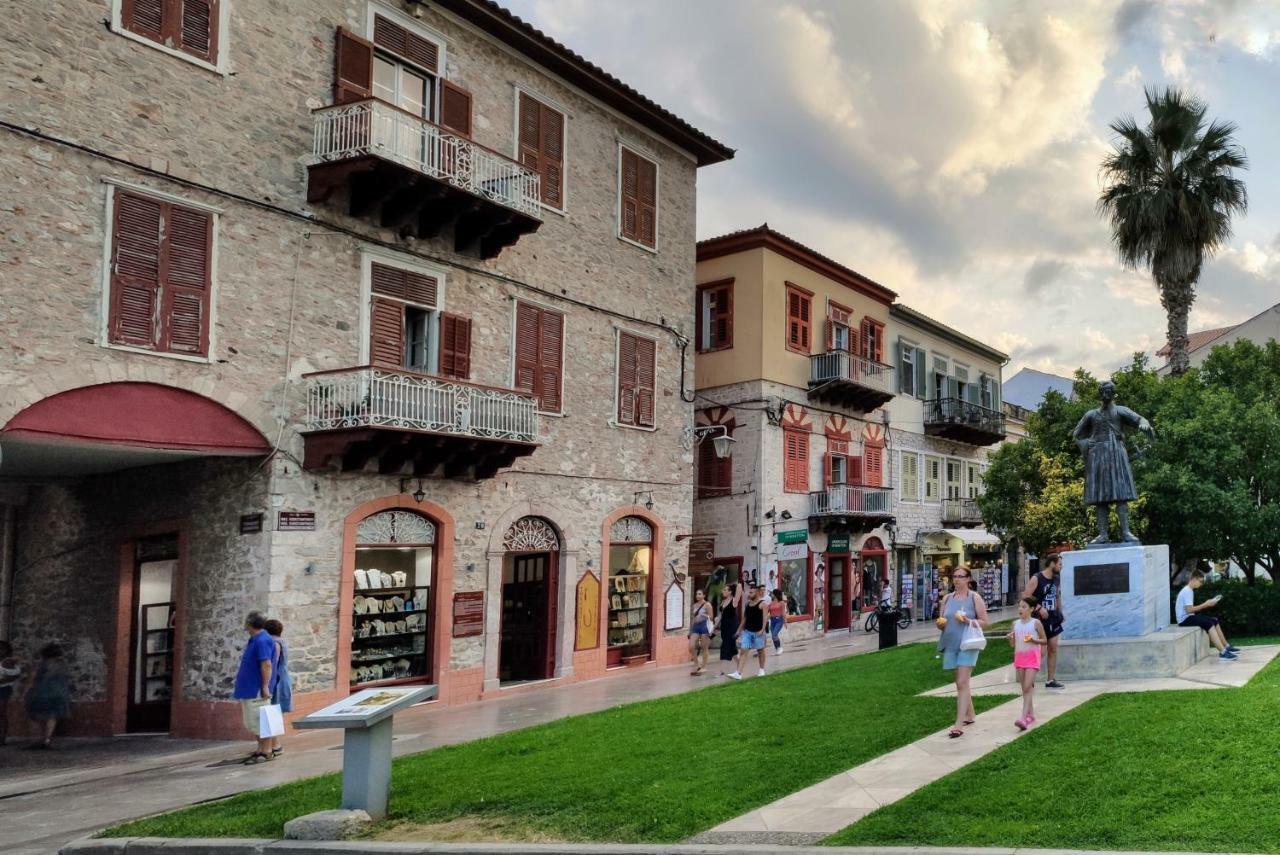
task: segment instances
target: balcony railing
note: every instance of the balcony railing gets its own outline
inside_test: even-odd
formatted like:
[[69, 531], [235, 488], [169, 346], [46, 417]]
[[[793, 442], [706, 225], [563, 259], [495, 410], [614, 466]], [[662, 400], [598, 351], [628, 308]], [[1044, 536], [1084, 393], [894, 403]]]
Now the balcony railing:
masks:
[[865, 411], [881, 406], [895, 395], [894, 368], [843, 349], [810, 355], [809, 397], [827, 403]]
[[943, 524], [948, 525], [957, 524], [962, 526], [979, 525], [984, 521], [976, 499], [964, 498], [962, 499], [945, 499], [943, 506]]
[[377, 427], [514, 442], [536, 443], [538, 439], [538, 421], [535, 399], [517, 392], [480, 386], [460, 381], [373, 367], [361, 367], [308, 375], [304, 380], [306, 392], [306, 415], [303, 431], [312, 432]]
[[924, 404], [924, 422], [926, 433], [977, 444], [989, 444], [1000, 441], [1005, 435], [1005, 418], [1001, 412], [954, 397], [927, 399]]
[[810, 493], [810, 516], [821, 516], [844, 515], [855, 517], [868, 516], [889, 516], [892, 512], [891, 488], [859, 486], [833, 486], [824, 490]]
[[371, 99], [322, 108], [314, 112], [313, 162], [330, 162], [372, 155], [391, 161], [534, 218], [541, 220], [539, 178], [537, 173], [514, 160], [407, 112], [377, 100]]

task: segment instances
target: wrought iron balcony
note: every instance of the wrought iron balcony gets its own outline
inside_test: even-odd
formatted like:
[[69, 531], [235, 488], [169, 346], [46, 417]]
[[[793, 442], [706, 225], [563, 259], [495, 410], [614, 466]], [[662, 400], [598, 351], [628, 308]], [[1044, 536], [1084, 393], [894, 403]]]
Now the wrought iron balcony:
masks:
[[870, 530], [893, 519], [892, 492], [890, 488], [848, 485], [836, 486], [810, 493], [810, 529], [839, 529]]
[[521, 393], [406, 371], [367, 366], [305, 375], [306, 413], [302, 429], [305, 445], [305, 469], [372, 470], [384, 473], [471, 480], [489, 478], [536, 449], [538, 442], [538, 418], [534, 399]]
[[975, 445], [991, 445], [1002, 441], [1006, 435], [1004, 415], [998, 411], [954, 397], [928, 399], [924, 403], [924, 424], [925, 434]]
[[959, 526], [963, 527], [978, 526], [984, 522], [976, 499], [963, 498], [965, 499], [948, 499], [944, 500], [942, 512], [942, 521], [945, 526]]
[[868, 412], [891, 400], [894, 395], [894, 368], [845, 350], [834, 350], [810, 356], [811, 373], [808, 396], [812, 400], [861, 412]]
[[308, 202], [323, 203], [340, 187], [347, 187], [349, 214], [375, 220], [380, 226], [398, 229], [403, 236], [435, 237], [452, 224], [456, 251], [475, 252], [488, 259], [541, 225], [539, 174], [512, 159], [424, 119], [376, 99], [324, 107], [314, 112], [313, 152], [309, 169]]

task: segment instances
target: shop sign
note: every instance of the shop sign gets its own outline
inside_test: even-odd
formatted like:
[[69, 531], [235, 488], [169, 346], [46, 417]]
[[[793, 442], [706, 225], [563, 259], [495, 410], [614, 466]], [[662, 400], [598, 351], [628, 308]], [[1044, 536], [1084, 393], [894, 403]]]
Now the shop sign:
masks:
[[809, 553], [808, 544], [803, 542], [801, 543], [779, 545], [777, 549], [777, 559], [780, 561], [797, 560], [807, 559]]
[[807, 544], [808, 536], [808, 532], [805, 528], [787, 531], [778, 531], [776, 534], [776, 542], [779, 544]]
[[685, 600], [683, 587], [674, 582], [667, 589], [665, 597], [665, 630], [671, 630], [680, 629], [684, 624], [684, 618]]
[[842, 553], [850, 551], [850, 540], [849, 535], [829, 535], [827, 551], [831, 553]]
[[241, 515], [239, 523], [239, 531], [241, 535], [263, 532], [264, 514], [260, 512], [249, 514]]
[[459, 592], [454, 594], [453, 603], [453, 638], [479, 636], [483, 634], [484, 626], [484, 591], [475, 591], [473, 592]]
[[316, 527], [316, 515], [314, 511], [278, 511], [278, 518], [277, 531], [314, 531]]
[[600, 582], [593, 572], [588, 571], [577, 584], [576, 595], [576, 621], [575, 650], [595, 649], [599, 646]]
[[689, 543], [689, 550], [688, 565], [690, 573], [710, 573], [714, 568], [715, 537], [691, 537]]

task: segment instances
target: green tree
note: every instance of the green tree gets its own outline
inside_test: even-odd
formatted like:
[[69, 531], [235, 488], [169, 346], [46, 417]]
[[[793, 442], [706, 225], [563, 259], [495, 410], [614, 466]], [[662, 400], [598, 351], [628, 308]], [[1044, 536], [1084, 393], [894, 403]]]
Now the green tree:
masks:
[[1146, 89], [1147, 125], [1141, 128], [1130, 115], [1116, 120], [1111, 126], [1118, 138], [1112, 153], [1102, 162], [1104, 185], [1098, 210], [1110, 223], [1113, 243], [1123, 264], [1130, 269], [1149, 269], [1167, 315], [1167, 333], [1172, 374], [1183, 374], [1188, 368], [1187, 324], [1203, 262], [1230, 238], [1232, 217], [1248, 210], [1245, 184], [1234, 172], [1248, 168], [1244, 150], [1234, 140], [1235, 124], [1216, 120], [1206, 124], [1207, 106], [1198, 99], [1171, 87], [1162, 91]]

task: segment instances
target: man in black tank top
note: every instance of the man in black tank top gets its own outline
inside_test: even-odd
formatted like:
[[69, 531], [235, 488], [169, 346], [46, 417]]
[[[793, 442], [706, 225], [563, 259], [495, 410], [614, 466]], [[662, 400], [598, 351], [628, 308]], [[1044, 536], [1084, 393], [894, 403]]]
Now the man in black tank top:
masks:
[[739, 642], [739, 662], [738, 673], [740, 674], [753, 649], [757, 652], [759, 670], [757, 676], [765, 676], [766, 655], [765, 608], [765, 585], [755, 585], [750, 591], [749, 597], [744, 607], [743, 624]]
[[1056, 667], [1060, 637], [1063, 631], [1063, 625], [1065, 618], [1062, 607], [1060, 567], [1062, 562], [1059, 555], [1051, 555], [1044, 561], [1044, 569], [1029, 580], [1022, 596], [1034, 597], [1039, 604], [1032, 614], [1043, 624], [1048, 641], [1047, 660], [1046, 664], [1047, 676], [1046, 688], [1056, 689], [1065, 687], [1056, 678]]

